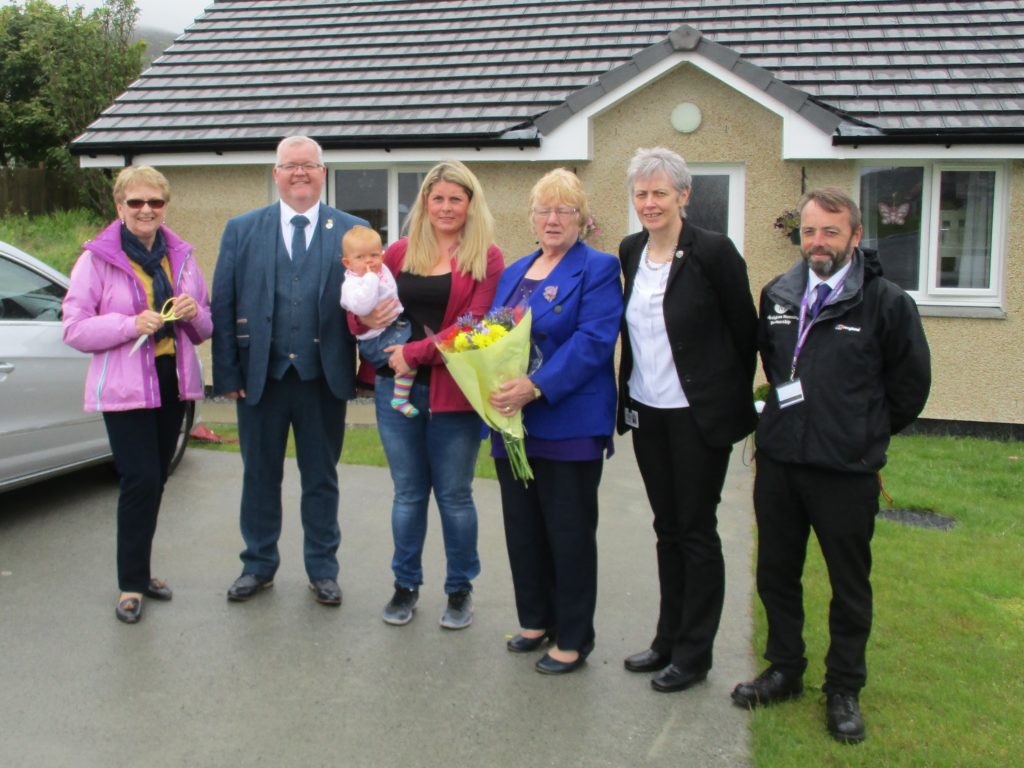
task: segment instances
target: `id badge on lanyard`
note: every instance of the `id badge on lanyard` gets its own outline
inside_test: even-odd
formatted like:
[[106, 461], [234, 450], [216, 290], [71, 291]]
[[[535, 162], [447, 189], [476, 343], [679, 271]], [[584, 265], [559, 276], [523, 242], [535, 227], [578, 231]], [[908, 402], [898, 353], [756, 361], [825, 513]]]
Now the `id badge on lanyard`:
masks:
[[825, 299], [818, 302], [808, 318], [808, 296], [806, 292], [801, 302], [797, 338], [791, 365], [790, 380], [775, 389], [780, 409], [784, 409], [798, 404], [805, 401], [803, 389], [800, 380], [796, 375], [798, 360], [808, 337], [811, 329], [820, 313], [832, 297], [838, 295], [845, 280], [845, 274], [842, 280], [830, 290]]

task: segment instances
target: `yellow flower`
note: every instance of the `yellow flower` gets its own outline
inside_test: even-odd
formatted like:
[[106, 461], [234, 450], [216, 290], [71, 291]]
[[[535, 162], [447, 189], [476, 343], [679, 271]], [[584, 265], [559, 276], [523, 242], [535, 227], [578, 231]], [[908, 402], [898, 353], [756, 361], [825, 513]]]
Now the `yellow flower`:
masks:
[[453, 342], [453, 346], [456, 351], [466, 351], [472, 348], [472, 343], [469, 333], [458, 333]]

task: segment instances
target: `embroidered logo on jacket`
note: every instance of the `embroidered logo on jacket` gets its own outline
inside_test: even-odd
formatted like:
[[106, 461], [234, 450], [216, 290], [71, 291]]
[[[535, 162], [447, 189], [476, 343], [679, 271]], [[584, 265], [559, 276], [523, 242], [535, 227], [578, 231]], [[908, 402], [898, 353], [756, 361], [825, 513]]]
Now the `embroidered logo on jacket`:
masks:
[[786, 306], [775, 303], [773, 307], [774, 314], [768, 314], [767, 317], [770, 326], [779, 325], [789, 325], [798, 320], [797, 316], [793, 314], [794, 310]]
[[861, 327], [850, 326], [843, 324], [838, 324], [834, 326], [834, 331], [842, 331], [858, 333], [861, 331]]

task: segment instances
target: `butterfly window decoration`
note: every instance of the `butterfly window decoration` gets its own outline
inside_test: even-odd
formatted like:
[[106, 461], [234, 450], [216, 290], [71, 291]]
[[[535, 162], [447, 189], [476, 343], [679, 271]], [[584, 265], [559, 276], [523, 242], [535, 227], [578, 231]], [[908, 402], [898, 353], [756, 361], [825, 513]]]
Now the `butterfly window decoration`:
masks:
[[908, 202], [897, 204], [894, 194], [892, 204], [881, 202], [878, 203], [878, 208], [881, 224], [888, 225], [905, 225], [912, 205]]

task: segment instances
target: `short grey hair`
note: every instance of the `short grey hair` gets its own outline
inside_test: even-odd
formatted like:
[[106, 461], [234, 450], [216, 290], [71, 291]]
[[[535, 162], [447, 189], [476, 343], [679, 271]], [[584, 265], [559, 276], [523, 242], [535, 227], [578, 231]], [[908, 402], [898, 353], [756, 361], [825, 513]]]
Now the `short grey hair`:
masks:
[[639, 148], [634, 155], [630, 162], [627, 173], [627, 189], [632, 194], [636, 179], [647, 178], [661, 171], [665, 173], [675, 190], [680, 193], [691, 188], [692, 176], [684, 159], [674, 151], [663, 147]]
[[280, 159], [281, 152], [284, 148], [300, 144], [311, 144], [316, 147], [318, 162], [324, 166], [323, 152], [322, 148], [318, 142], [308, 136], [300, 135], [284, 137], [279, 143], [277, 147], [276, 154], [277, 159]]

